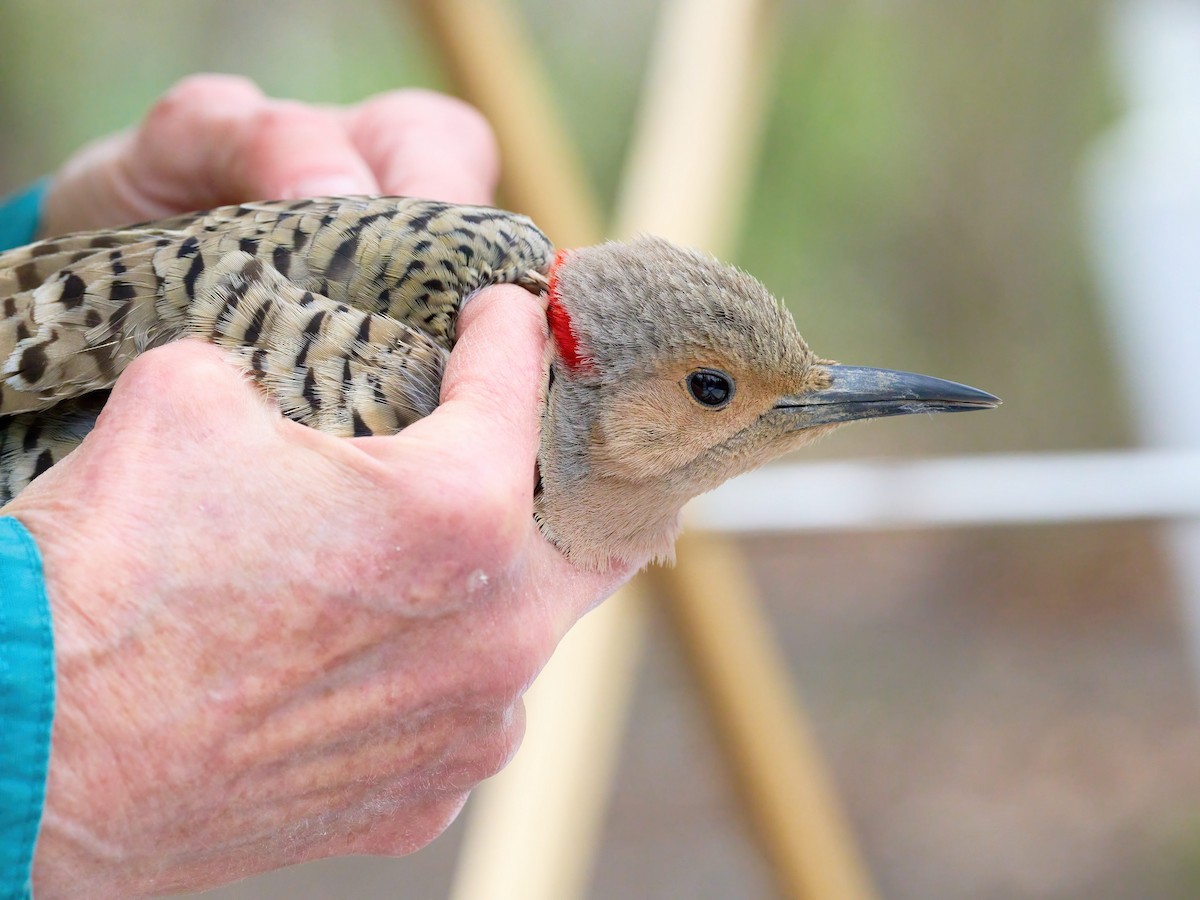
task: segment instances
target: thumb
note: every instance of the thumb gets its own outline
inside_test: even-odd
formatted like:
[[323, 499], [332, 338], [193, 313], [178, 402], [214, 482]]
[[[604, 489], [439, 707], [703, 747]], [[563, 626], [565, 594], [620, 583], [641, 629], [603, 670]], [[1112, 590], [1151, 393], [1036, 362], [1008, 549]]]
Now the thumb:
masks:
[[457, 341], [447, 363], [442, 382], [440, 406], [430, 415], [410, 425], [399, 436], [355, 438], [355, 444], [373, 455], [392, 459], [410, 452], [413, 447], [435, 448], [445, 466], [451, 464], [447, 454], [458, 454], [457, 461], [476, 460], [483, 454], [501, 470], [531, 471], [538, 449], [541, 405], [540, 397], [547, 338], [544, 305], [526, 290], [512, 285], [499, 285], [483, 289], [471, 299], [459, 317]]
[[547, 342], [547, 327], [543, 303], [527, 291], [511, 284], [481, 290], [467, 305], [459, 319], [457, 341], [447, 365], [441, 391], [442, 425], [461, 423], [478, 433], [486, 433], [496, 442], [492, 445], [499, 454], [532, 460], [537, 454], [540, 419], [540, 399]]

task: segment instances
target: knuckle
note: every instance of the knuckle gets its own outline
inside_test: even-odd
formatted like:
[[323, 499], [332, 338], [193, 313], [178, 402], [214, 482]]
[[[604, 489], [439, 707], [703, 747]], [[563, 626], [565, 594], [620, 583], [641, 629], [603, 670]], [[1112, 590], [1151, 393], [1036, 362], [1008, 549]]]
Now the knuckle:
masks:
[[419, 143], [442, 148], [453, 155], [457, 165], [481, 173], [489, 181], [495, 180], [499, 167], [499, 147], [493, 128], [484, 115], [466, 102], [434, 92], [420, 89], [408, 89], [379, 95], [363, 104], [354, 127], [355, 136], [369, 144], [384, 146], [399, 141], [403, 144]]
[[168, 90], [151, 108], [144, 123], [144, 128], [148, 130], [175, 123], [182, 119], [208, 119], [233, 106], [238, 106], [261, 99], [262, 95], [256, 85], [249, 79], [241, 76], [217, 74], [200, 74], [185, 77]]
[[180, 355], [173, 346], [168, 346], [161, 348], [156, 348], [141, 354], [134, 358], [121, 374], [119, 381], [121, 387], [139, 389], [148, 385], [168, 388], [180, 371], [173, 357]]
[[166, 96], [176, 98], [181, 101], [208, 103], [216, 99], [225, 99], [248, 96], [259, 97], [261, 93], [255, 83], [248, 77], [232, 74], [210, 73], [201, 73], [184, 77], [169, 90]]
[[172, 428], [200, 428], [202, 423], [226, 418], [238, 410], [246, 410], [246, 400], [254, 397], [253, 392], [233, 368], [225, 363], [217, 349], [195, 341], [180, 341], [143, 353], [127, 367], [115, 385], [112, 404], [134, 418], [146, 422], [169, 422]]
[[441, 128], [471, 142], [495, 148], [496, 140], [491, 124], [479, 110], [462, 100], [441, 95], [427, 93], [419, 101], [427, 105], [427, 113], [432, 121]]
[[139, 387], [148, 386], [165, 393], [181, 385], [190, 385], [210, 380], [213, 373], [221, 371], [222, 362], [216, 355], [216, 350], [194, 341], [174, 342], [145, 352], [134, 359], [120, 376], [127, 385]]
[[336, 112], [290, 100], [271, 100], [264, 104], [249, 117], [238, 138], [238, 174], [249, 193], [277, 197], [296, 197], [296, 191], [311, 192], [306, 184], [315, 179], [337, 178], [358, 180], [362, 191], [370, 189], [369, 173], [357, 150], [351, 147]]
[[244, 168], [262, 178], [271, 176], [271, 169], [294, 164], [293, 158], [299, 148], [310, 146], [315, 138], [328, 130], [327, 116], [319, 110], [294, 101], [271, 101], [255, 111], [249, 119], [241, 136], [240, 151]]
[[522, 742], [525, 722], [523, 702], [517, 700], [503, 711], [500, 717], [492, 723], [488, 734], [476, 743], [473, 757], [463, 770], [463, 775], [469, 783], [460, 787], [471, 787], [497, 774], [511, 762]]
[[419, 808], [395, 817], [390, 821], [375, 821], [369, 831], [350, 843], [351, 852], [370, 856], [398, 857], [410, 855], [431, 843], [451, 825], [465, 804], [468, 793], [461, 791], [430, 801]]
[[481, 140], [491, 144], [495, 143], [494, 132], [486, 117], [476, 108], [463, 100], [433, 91], [413, 88], [394, 91], [382, 94], [366, 102], [363, 106], [370, 117], [403, 121], [411, 125], [422, 124], [454, 132], [464, 137]]
[[286, 101], [276, 100], [266, 104], [254, 114], [250, 127], [251, 139], [271, 143], [279, 137], [302, 128], [316, 128], [324, 124], [326, 117], [318, 110], [295, 101]]
[[[215, 75], [196, 75], [180, 81], [155, 103], [132, 135], [133, 154], [139, 179], [156, 176], [167, 185], [163, 190], [170, 195], [199, 178], [212, 190], [222, 188], [237, 158], [232, 146], [245, 118], [266, 101], [252, 81], [237, 76]], [[219, 189], [211, 200], [219, 200], [223, 195]], [[197, 200], [185, 193], [190, 203]]]

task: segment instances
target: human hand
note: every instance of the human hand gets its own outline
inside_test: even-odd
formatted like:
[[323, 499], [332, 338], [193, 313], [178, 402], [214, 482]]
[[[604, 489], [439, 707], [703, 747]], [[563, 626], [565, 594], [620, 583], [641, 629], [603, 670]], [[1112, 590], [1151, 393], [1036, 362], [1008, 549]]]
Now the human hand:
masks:
[[498, 170], [497, 150], [489, 127], [479, 113], [460, 101], [427, 91], [403, 90], [380, 94], [352, 107], [319, 107], [265, 97], [250, 80], [228, 75], [196, 75], [181, 81], [156, 103], [140, 126], [96, 141], [72, 157], [53, 178], [42, 208], [41, 237], [143, 221], [254, 199], [285, 199], [312, 196], [379, 193], [420, 196], [464, 203], [489, 203]]
[[448, 825], [474, 784], [501, 769], [518, 744], [524, 722], [520, 697], [569, 625], [628, 574], [579, 572], [542, 538], [531, 516], [545, 319], [537, 301], [519, 288], [490, 288], [467, 309], [437, 411], [393, 438], [336, 439], [292, 422], [270, 407], [212, 348], [189, 340], [143, 355], [125, 372], [93, 433], [82, 447], [31, 485], [7, 510], [30, 529], [42, 550], [54, 618], [59, 687], [45, 815], [35, 857], [34, 882], [38, 896], [126, 897], [210, 887], [248, 874], [327, 855], [410, 853]]
[[[402, 854], [422, 846], [447, 826], [472, 786], [501, 767], [521, 738], [521, 694], [570, 624], [630, 573], [587, 574], [574, 569], [542, 538], [531, 517], [546, 320], [537, 300], [515, 287], [482, 292], [464, 314], [437, 411], [395, 437], [340, 440], [297, 425], [275, 411], [208, 346], [187, 340], [143, 355], [120, 378], [92, 436], [3, 509], [29, 527], [42, 551], [55, 627], [58, 696], [45, 813], [34, 860], [37, 896], [130, 896], [199, 889], [310, 858], [353, 853]], [[94, 227], [258, 196], [308, 192], [304, 176], [371, 177], [357, 187], [484, 203], [495, 175], [494, 145], [480, 119], [459, 104], [425, 95], [387, 95], [321, 121], [358, 122], [317, 153], [325, 128], [312, 124], [315, 111], [266, 100], [241, 81], [204, 76], [179, 86], [141, 128], [83, 153], [55, 180], [48, 230]], [[203, 119], [217, 104], [200, 100], [222, 90], [242, 98], [252, 115]], [[411, 101], [458, 116], [457, 125], [404, 117]], [[225, 149], [188, 116], [199, 116], [259, 164]], [[423, 138], [397, 135], [410, 123]]]

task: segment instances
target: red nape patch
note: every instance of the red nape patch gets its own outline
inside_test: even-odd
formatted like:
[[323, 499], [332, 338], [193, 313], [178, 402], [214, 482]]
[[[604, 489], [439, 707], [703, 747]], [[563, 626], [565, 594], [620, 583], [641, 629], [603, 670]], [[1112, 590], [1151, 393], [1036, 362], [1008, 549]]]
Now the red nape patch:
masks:
[[559, 296], [558, 270], [569, 251], [559, 250], [550, 269], [547, 293], [547, 317], [550, 330], [565, 364], [572, 370], [577, 369], [587, 361], [581, 353], [577, 336], [573, 328], [570, 317]]

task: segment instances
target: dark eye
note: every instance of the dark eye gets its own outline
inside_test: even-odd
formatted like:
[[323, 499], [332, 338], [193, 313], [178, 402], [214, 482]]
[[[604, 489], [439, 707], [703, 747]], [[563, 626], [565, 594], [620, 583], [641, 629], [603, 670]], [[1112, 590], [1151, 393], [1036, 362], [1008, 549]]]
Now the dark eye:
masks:
[[719, 408], [727, 404], [734, 394], [734, 382], [728, 375], [717, 370], [709, 369], [702, 369], [693, 372], [688, 375], [686, 382], [689, 392], [695, 400], [706, 407]]

